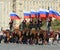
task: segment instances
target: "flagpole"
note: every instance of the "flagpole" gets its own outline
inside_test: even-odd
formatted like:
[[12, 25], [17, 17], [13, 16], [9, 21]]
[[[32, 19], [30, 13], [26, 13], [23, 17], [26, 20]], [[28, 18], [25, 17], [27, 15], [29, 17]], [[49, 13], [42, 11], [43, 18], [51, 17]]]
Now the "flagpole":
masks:
[[[51, 20], [48, 13], [48, 16], [46, 20], [47, 20], [47, 34], [50, 35], [50, 30], [51, 24]], [[49, 11], [49, 6], [48, 9]]]

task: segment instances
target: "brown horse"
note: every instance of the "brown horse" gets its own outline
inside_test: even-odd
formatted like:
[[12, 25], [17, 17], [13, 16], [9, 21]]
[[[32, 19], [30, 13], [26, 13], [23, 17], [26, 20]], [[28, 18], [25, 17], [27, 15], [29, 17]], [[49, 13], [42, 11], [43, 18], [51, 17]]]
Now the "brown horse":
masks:
[[10, 32], [6, 30], [3, 30], [4, 35], [6, 35], [6, 36], [7, 41], [5, 42], [9, 42], [10, 40]]
[[19, 29], [15, 29], [14, 31], [15, 33], [15, 37], [17, 35], [19, 43], [20, 42], [22, 42], [22, 37], [23, 39], [22, 33]]

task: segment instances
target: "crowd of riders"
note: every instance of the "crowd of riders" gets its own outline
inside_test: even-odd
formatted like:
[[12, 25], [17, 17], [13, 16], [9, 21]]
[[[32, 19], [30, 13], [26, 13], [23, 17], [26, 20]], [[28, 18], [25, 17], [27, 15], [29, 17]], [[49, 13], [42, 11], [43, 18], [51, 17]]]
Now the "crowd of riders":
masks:
[[[33, 44], [36, 44], [36, 45], [39, 44], [39, 45], [41, 44], [42, 46], [43, 44], [49, 44], [49, 43], [52, 43], [53, 45], [54, 41], [56, 40], [58, 44], [59, 43], [60, 31], [56, 31], [56, 32], [52, 30], [52, 31], [50, 31], [50, 34], [48, 34], [47, 30], [43, 30], [45, 28], [41, 29], [42, 26], [42, 20], [41, 19], [38, 19], [37, 21], [30, 20], [29, 23], [26, 22], [26, 20], [23, 20], [23, 22], [21, 23], [21, 25], [19, 26], [19, 29], [13, 29], [13, 21], [10, 22], [9, 24], [10, 24], [10, 30], [7, 30], [7, 29], [6, 30], [2, 30], [0, 31], [0, 43], [2, 43], [2, 40], [4, 43], [20, 43], [20, 44], [30, 44], [33, 45]], [[50, 21], [49, 21], [50, 22]], [[51, 24], [51, 23], [50, 23]], [[13, 29], [13, 30], [12, 29]]]

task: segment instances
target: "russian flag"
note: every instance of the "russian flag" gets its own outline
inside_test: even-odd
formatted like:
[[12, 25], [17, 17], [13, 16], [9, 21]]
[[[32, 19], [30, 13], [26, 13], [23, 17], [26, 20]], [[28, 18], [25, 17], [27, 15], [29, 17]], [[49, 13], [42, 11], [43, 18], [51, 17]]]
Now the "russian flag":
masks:
[[40, 18], [40, 11], [37, 11], [37, 18]]
[[40, 10], [38, 13], [40, 18], [47, 18], [48, 16], [49, 10], [41, 9]]
[[49, 17], [53, 17], [57, 19], [60, 19], [60, 14], [56, 11], [52, 9], [50, 9], [49, 12]]
[[37, 16], [37, 12], [33, 10], [31, 10], [31, 18], [36, 18]]
[[30, 12], [24, 12], [24, 19], [29, 19], [30, 17]]
[[20, 19], [18, 20], [22, 19], [15, 13], [10, 13], [10, 17], [12, 21], [13, 20]]

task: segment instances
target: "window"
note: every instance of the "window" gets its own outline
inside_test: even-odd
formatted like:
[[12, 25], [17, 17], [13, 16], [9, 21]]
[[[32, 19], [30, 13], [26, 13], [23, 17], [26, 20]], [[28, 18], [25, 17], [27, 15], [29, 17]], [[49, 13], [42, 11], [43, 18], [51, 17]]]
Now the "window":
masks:
[[22, 10], [19, 11], [22, 12]]
[[46, 0], [42, 0], [40, 1], [44, 1]]
[[26, 7], [27, 3], [26, 0], [25, 2], [24, 0], [24, 9], [26, 9], [27, 5]]
[[60, 3], [59, 6], [60, 8]]
[[19, 4], [22, 5], [22, 3]]
[[13, 0], [13, 2], [16, 2], [16, 0]]

